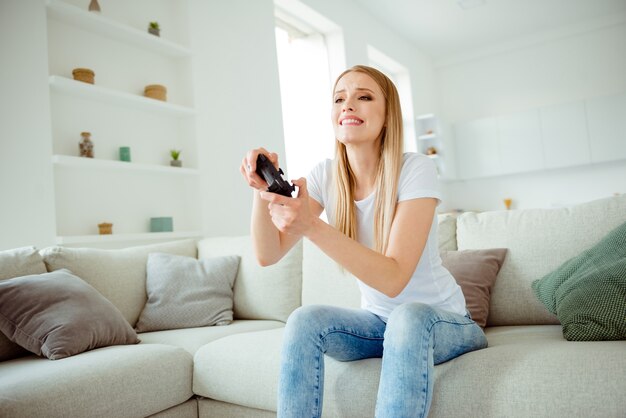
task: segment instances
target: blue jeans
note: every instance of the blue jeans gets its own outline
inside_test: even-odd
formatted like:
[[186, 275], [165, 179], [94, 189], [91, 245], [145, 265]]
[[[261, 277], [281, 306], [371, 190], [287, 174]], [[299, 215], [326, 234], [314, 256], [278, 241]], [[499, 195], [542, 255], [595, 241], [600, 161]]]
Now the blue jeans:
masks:
[[382, 366], [376, 405], [376, 418], [427, 417], [432, 398], [434, 365], [450, 360], [465, 353], [487, 347], [487, 340], [481, 328], [467, 316], [458, 315], [419, 303], [407, 303], [396, 308], [385, 323], [380, 317], [366, 310], [317, 305], [303, 306], [294, 311], [288, 319], [284, 334], [278, 395], [278, 418], [292, 417], [297, 418], [320, 417], [322, 412], [324, 384], [324, 354], [343, 362], [382, 356]]

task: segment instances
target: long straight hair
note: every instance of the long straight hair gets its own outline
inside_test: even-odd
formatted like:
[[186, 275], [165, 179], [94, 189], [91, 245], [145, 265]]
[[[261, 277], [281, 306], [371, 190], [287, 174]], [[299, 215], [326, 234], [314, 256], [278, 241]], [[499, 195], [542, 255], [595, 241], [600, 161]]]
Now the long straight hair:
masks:
[[[339, 81], [344, 75], [353, 72], [361, 72], [371, 77], [381, 89], [385, 100], [385, 106], [386, 112], [384, 125], [380, 134], [380, 143], [379, 156], [377, 164], [375, 185], [374, 240], [375, 250], [381, 253], [386, 251], [397, 201], [397, 191], [402, 162], [403, 144], [403, 129], [401, 108], [398, 92], [392, 81], [380, 71], [367, 66], [357, 65], [343, 72], [337, 79], [333, 88], [333, 93]], [[335, 227], [352, 239], [357, 239], [357, 224], [354, 198], [355, 178], [349, 163], [345, 145], [336, 139], [334, 167], [334, 177]]]

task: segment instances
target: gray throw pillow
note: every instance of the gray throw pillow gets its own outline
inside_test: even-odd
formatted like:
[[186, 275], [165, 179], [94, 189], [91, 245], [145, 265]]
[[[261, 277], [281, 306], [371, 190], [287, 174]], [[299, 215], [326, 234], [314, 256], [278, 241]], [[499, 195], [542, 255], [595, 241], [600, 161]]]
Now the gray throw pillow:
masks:
[[137, 332], [143, 332], [217, 325], [227, 325], [233, 321], [233, 287], [240, 261], [240, 256], [229, 256], [203, 259], [160, 253], [151, 253], [148, 258], [147, 269], [146, 288], [148, 299], [135, 328]]
[[466, 299], [466, 306], [475, 322], [482, 327], [486, 326], [489, 313], [491, 290], [495, 283], [499, 271], [504, 261], [508, 250], [504, 248], [496, 248], [492, 249], [485, 249], [454, 251], [441, 251], [442, 264], [453, 276], [461, 288]]
[[115, 306], [90, 285], [66, 269], [62, 269], [49, 273], [17, 277], [0, 282], [0, 329], [9, 339], [33, 353], [55, 360], [71, 356], [88, 350], [111, 345], [139, 343], [136, 333]]

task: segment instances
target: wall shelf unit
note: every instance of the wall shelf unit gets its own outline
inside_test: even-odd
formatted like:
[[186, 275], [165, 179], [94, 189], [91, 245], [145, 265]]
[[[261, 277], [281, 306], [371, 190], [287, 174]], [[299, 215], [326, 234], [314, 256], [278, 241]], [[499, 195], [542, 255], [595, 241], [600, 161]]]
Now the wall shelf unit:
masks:
[[197, 176], [200, 170], [197, 169], [159, 165], [143, 164], [110, 160], [61, 155], [53, 155], [52, 161], [55, 165], [68, 167], [83, 168], [119, 170], [142, 172], [161, 173], [169, 175], [178, 175]]
[[[148, 2], [145, 7], [128, 9], [132, 16], [118, 13], [117, 20], [111, 16], [90, 12], [68, 1], [48, 0], [46, 4], [48, 21], [48, 58], [52, 129], [52, 162], [54, 177], [57, 245], [70, 245], [122, 247], [132, 242], [167, 240], [201, 237], [202, 228], [200, 178], [197, 159], [196, 111], [193, 105], [193, 90], [191, 72], [192, 51], [187, 47], [131, 26], [121, 21], [146, 22], [166, 13], [161, 4]], [[174, 232], [150, 233], [150, 217], [171, 216], [174, 222]], [[92, 132], [95, 158], [79, 157], [78, 142], [82, 131]], [[163, 84], [167, 89], [168, 102], [142, 96], [143, 87], [150, 84]], [[72, 79], [72, 68], [87, 67], [96, 73], [95, 85]], [[183, 150], [184, 167], [169, 166], [169, 150]], [[183, 35], [187, 29], [184, 19], [175, 20], [168, 27], [168, 33]], [[97, 235], [97, 224], [108, 221], [114, 225], [112, 235]], [[116, 160], [121, 146], [132, 148], [132, 162]], [[181, 2], [179, 9], [187, 7], [188, 2]], [[187, 16], [183, 9], [180, 16]]]
[[132, 44], [138, 48], [150, 50], [159, 54], [174, 57], [188, 57], [192, 55], [191, 49], [167, 40], [147, 33], [99, 15], [76, 7], [58, 0], [48, 0], [47, 5], [48, 17], [79, 28], [113, 39], [126, 43]]
[[[437, 167], [440, 177], [445, 177], [442, 153], [443, 144], [442, 137], [441, 126], [440, 122], [435, 114], [425, 114], [419, 116], [416, 118], [417, 140], [417, 148], [418, 152], [426, 155], [434, 161]], [[436, 154], [431, 154], [433, 148], [435, 153]]]
[[60, 93], [90, 100], [100, 101], [113, 106], [121, 106], [138, 110], [163, 112], [168, 113], [174, 116], [189, 117], [195, 115], [195, 109], [145, 97], [130, 93], [117, 91], [112, 89], [78, 81], [60, 76], [53, 75], [48, 78], [51, 89]]

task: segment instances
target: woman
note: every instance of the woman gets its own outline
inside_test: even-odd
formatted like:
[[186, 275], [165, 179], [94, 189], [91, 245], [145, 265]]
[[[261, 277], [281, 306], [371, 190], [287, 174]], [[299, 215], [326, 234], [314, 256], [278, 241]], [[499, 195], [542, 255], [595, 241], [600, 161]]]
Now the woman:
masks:
[[[296, 309], [288, 319], [284, 335], [278, 396], [278, 417], [320, 417], [322, 412], [324, 368], [324, 354], [344, 362], [382, 356], [382, 367], [376, 406], [376, 417], [427, 417], [432, 397], [434, 365], [488, 345], [480, 327], [468, 316], [462, 291], [448, 271], [442, 266], [437, 247], [436, 208], [439, 202], [436, 170], [431, 160], [421, 154], [403, 153], [401, 108], [396, 88], [384, 74], [370, 67], [356, 66], [339, 75], [334, 87], [331, 117], [336, 139], [336, 157], [318, 164], [307, 177], [292, 181], [298, 188], [297, 197], [291, 198], [264, 191], [268, 186], [255, 172], [257, 155], [263, 152], [278, 168], [278, 156], [262, 148], [248, 152], [241, 165], [241, 172], [250, 186], [255, 189], [251, 231], [258, 260], [263, 265], [273, 264], [282, 258], [299, 239], [305, 237], [357, 278], [362, 298], [362, 309], [348, 309], [330, 306], [306, 306]], [[318, 217], [324, 209], [327, 213], [328, 225]]]

